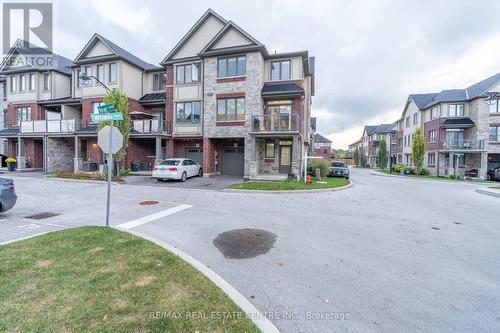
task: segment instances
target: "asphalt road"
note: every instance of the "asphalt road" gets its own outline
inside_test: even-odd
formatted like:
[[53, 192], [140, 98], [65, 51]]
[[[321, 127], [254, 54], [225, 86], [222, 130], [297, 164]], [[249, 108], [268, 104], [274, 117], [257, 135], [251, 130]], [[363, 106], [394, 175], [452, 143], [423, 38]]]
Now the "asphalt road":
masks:
[[[500, 332], [500, 199], [477, 194], [473, 185], [375, 176], [364, 170], [352, 170], [353, 187], [344, 191], [285, 195], [236, 193], [129, 185], [113, 186], [112, 225], [118, 224], [183, 204], [193, 205], [189, 209], [137, 226], [134, 230], [150, 235], [179, 248], [207, 265], [235, 287], [284, 332]], [[105, 185], [66, 182], [18, 177], [15, 182], [20, 200], [15, 209], [3, 214], [0, 223], [0, 243], [12, 237], [75, 225], [103, 224]], [[273, 235], [271, 247], [255, 257], [239, 259], [225, 257], [213, 243], [220, 233], [247, 228], [263, 230]], [[62, 214], [46, 220], [29, 222], [24, 216], [44, 210]], [[158, 200], [159, 204], [148, 206], [138, 205], [141, 200]], [[217, 239], [242, 239], [244, 232], [236, 237], [221, 237]], [[24, 228], [19, 226], [39, 223], [40, 227]], [[249, 241], [259, 243], [255, 235]]]

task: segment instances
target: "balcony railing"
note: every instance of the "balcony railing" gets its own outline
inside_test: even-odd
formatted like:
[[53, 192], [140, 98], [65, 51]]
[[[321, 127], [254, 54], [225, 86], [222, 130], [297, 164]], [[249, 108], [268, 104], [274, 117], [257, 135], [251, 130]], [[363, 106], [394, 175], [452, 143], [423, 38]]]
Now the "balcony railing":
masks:
[[23, 133], [72, 133], [79, 129], [81, 125], [81, 121], [76, 119], [60, 119], [56, 120], [42, 120], [26, 121], [22, 121], [20, 125], [20, 132]]
[[155, 133], [159, 133], [166, 132], [166, 122], [159, 119], [146, 119], [144, 120], [133, 120], [131, 121], [132, 125], [132, 128], [133, 132], [137, 132], [143, 134]]
[[473, 139], [471, 140], [447, 140], [441, 141], [440, 147], [444, 150], [480, 150], [484, 149], [484, 140], [479, 140]]
[[290, 114], [266, 115], [252, 116], [252, 132], [296, 132], [302, 130], [302, 123], [301, 119], [298, 114], [294, 113]]

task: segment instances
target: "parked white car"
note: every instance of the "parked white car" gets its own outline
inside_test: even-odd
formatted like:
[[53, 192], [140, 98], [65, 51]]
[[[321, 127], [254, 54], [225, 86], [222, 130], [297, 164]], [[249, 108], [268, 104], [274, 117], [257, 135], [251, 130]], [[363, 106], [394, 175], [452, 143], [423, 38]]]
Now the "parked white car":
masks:
[[177, 180], [186, 181], [188, 177], [198, 176], [202, 176], [203, 172], [202, 167], [191, 159], [181, 158], [171, 158], [163, 161], [157, 165], [153, 168], [152, 177], [160, 181], [167, 180]]

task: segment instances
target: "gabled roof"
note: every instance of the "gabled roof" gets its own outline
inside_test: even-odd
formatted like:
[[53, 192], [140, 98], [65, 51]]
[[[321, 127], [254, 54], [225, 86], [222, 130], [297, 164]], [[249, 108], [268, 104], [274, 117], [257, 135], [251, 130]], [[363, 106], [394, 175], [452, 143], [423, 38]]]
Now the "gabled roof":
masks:
[[374, 130], [379, 126], [377, 125], [366, 125], [364, 128], [364, 133], [365, 131], [367, 135], [368, 135], [372, 134]]
[[211, 16], [215, 18], [224, 24], [227, 24], [227, 21], [213, 10], [209, 8], [195, 24], [191, 28], [184, 36], [174, 47], [161, 62], [160, 65], [164, 65], [174, 57], [175, 55], [189, 40], [198, 30]]
[[469, 99], [475, 98], [481, 95], [487, 90], [499, 82], [500, 82], [500, 73], [498, 73], [488, 78], [470, 86], [466, 89], [467, 93]]
[[[199, 55], [207, 55], [215, 53], [220, 53], [224, 51], [228, 51], [233, 52], [237, 49], [242, 48], [247, 49], [252, 48], [259, 49], [263, 49], [267, 55], [264, 45], [257, 40], [233, 22], [229, 20], [226, 24], [200, 52]], [[230, 47], [223, 49], [213, 49], [213, 47], [232, 29], [234, 29], [246, 39], [250, 42], [249, 43], [241, 46]]]
[[423, 94], [410, 94], [409, 97], [410, 98], [412, 99], [419, 109], [423, 109], [426, 105], [434, 99], [437, 94], [438, 93], [425, 93]]
[[383, 124], [376, 126], [376, 128], [370, 133], [373, 134], [384, 134], [388, 133], [392, 131], [395, 125], [393, 124]]
[[314, 142], [317, 143], [331, 143], [332, 141], [317, 133], [314, 136]]
[[160, 69], [160, 67], [154, 65], [146, 62], [127, 51], [99, 34], [95, 33], [76, 58], [74, 62], [76, 64], [84, 63], [93, 60], [105, 60], [111, 56], [101, 56], [89, 58], [84, 57], [100, 42], [106, 46], [114, 53], [114, 57], [112, 55], [111, 57], [115, 58], [123, 60], [141, 69], [147, 71], [152, 71]]
[[[71, 71], [70, 67], [74, 64], [71, 60], [45, 49], [29, 43], [23, 40], [18, 39], [10, 49], [1, 66], [0, 72], [6, 74], [33, 70], [42, 71], [53, 70], [67, 75], [71, 75]], [[14, 67], [10, 68], [8, 66], [5, 62], [13, 56], [18, 54], [24, 56], [42, 55], [53, 56], [53, 62], [56, 66], [52, 68], [43, 67], [39, 66], [36, 62], [27, 66]]]

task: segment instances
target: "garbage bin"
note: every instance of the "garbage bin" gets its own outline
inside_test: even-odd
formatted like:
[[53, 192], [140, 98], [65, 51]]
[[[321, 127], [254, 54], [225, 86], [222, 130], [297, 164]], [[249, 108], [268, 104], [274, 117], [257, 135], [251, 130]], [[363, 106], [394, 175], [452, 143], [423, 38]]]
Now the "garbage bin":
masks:
[[131, 162], [131, 172], [137, 172], [139, 168], [139, 167], [138, 163], [134, 162]]
[[17, 162], [9, 162], [7, 163], [8, 165], [8, 170], [11, 171], [15, 171], [17, 166]]

